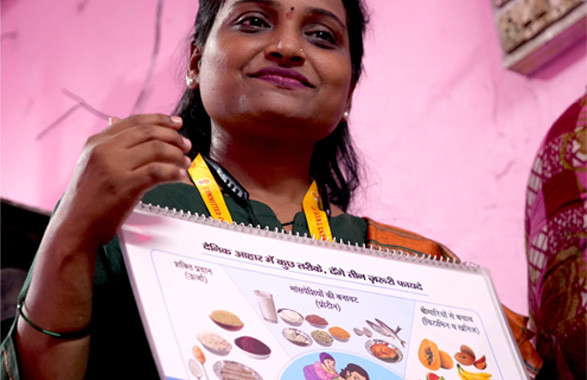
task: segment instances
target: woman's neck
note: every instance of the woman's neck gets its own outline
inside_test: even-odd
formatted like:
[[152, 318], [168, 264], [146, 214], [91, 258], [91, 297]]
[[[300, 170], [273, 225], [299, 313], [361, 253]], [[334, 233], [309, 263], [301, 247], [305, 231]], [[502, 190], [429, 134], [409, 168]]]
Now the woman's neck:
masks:
[[271, 140], [232, 138], [230, 136], [213, 134], [210, 156], [232, 174], [241, 185], [249, 192], [250, 198], [264, 203], [271, 207], [281, 222], [289, 222], [301, 208], [302, 201], [310, 185], [309, 168], [313, 144], [302, 144]]

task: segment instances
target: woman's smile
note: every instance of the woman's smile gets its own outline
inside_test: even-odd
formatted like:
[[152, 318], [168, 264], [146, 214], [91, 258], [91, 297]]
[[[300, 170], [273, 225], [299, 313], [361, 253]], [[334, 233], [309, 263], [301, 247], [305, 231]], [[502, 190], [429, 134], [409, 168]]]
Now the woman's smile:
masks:
[[250, 75], [253, 78], [257, 78], [271, 83], [280, 88], [287, 89], [295, 89], [314, 88], [315, 86], [303, 75], [294, 70], [280, 67], [266, 67]]

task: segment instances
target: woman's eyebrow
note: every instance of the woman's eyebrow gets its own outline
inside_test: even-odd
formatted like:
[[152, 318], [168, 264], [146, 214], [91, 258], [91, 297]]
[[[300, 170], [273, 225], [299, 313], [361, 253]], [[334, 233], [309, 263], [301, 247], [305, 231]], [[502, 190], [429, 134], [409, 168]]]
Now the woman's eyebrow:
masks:
[[347, 31], [346, 23], [341, 20], [337, 15], [332, 12], [322, 8], [310, 8], [308, 12], [311, 15], [320, 16], [324, 16], [328, 18], [332, 19], [341, 27], [343, 31]]
[[253, 3], [255, 3], [267, 5], [275, 7], [279, 7], [280, 4], [274, 0], [239, 0], [234, 2], [233, 4], [233, 8], [242, 4]]

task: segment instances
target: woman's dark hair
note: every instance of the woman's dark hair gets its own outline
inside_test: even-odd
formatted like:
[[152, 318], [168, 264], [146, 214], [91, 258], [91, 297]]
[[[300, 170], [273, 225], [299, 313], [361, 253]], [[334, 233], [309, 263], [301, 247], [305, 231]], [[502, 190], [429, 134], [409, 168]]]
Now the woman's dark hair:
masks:
[[[357, 156], [350, 137], [348, 123], [342, 120], [330, 135], [316, 143], [310, 163], [310, 175], [321, 186], [322, 191], [326, 191], [329, 201], [346, 211], [352, 198], [353, 193], [359, 185], [359, 165]], [[210, 119], [203, 105], [199, 89], [194, 90], [187, 88], [175, 109], [174, 114], [181, 116], [185, 124], [179, 132], [191, 140], [193, 147], [189, 154], [193, 159], [199, 152], [205, 155], [209, 154], [211, 139], [211, 130]], [[368, 21], [362, 0], [341, 0], [346, 10], [352, 70], [352, 89], [357, 84], [362, 72], [362, 60], [364, 52], [363, 41], [364, 32]], [[191, 41], [192, 46], [204, 47], [217, 15], [225, 0], [200, 0]]]
[[368, 373], [361, 367], [355, 364], [351, 363], [349, 363], [345, 368], [340, 371], [340, 377], [345, 378], [346, 378], [354, 372], [355, 372], [363, 376], [368, 380], [370, 380]]

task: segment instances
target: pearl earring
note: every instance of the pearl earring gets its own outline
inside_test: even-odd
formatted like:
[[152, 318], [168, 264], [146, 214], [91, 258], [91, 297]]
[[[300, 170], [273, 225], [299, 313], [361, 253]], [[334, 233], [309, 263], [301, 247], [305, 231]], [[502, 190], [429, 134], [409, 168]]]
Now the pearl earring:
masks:
[[191, 88], [194, 84], [195, 81], [194, 78], [190, 77], [191, 76], [186, 75], [186, 83], [187, 87]]
[[343, 114], [343, 121], [348, 121], [348, 119], [350, 115], [349, 111], [345, 111]]

